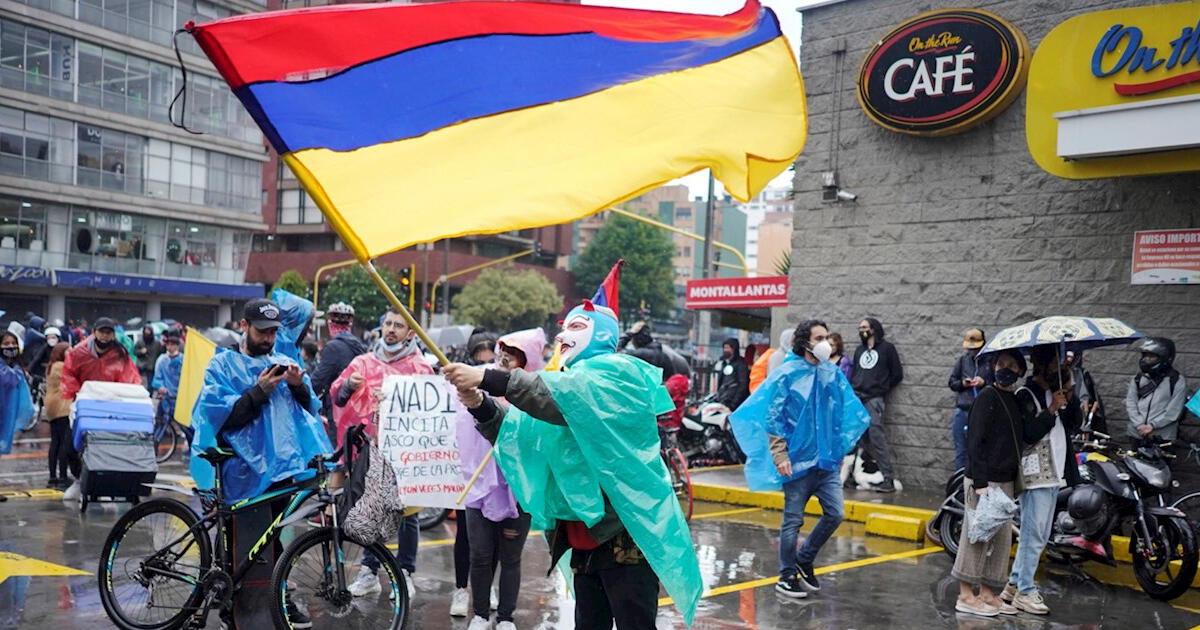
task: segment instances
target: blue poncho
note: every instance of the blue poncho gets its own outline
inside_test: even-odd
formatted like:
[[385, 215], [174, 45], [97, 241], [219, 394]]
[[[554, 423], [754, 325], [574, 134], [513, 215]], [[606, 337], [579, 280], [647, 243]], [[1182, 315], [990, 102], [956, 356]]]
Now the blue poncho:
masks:
[[304, 365], [300, 348], [300, 342], [313, 317], [314, 307], [312, 302], [282, 289], [275, 289], [269, 297], [281, 308], [280, 327], [277, 332], [275, 351], [290, 357], [299, 365]]
[[[303, 381], [310, 393], [311, 403], [306, 410], [294, 400], [285, 383], [280, 383], [272, 393], [257, 418], [241, 428], [224, 435], [237, 457], [223, 464], [224, 497], [228, 502], [260, 495], [270, 484], [310, 472], [307, 464], [315, 455], [331, 453], [333, 449], [319, 417], [319, 399], [312, 391], [309, 379], [306, 374]], [[268, 366], [274, 364], [296, 364], [294, 360], [278, 352], [253, 358], [237, 351], [218, 351], [206, 369], [203, 387], [193, 411], [192, 426], [196, 432], [192, 447], [200, 451], [217, 445], [217, 435], [238, 399], [257, 383], [258, 375]], [[212, 489], [214, 482], [213, 468], [203, 459], [192, 457], [189, 469], [199, 488]]]
[[[762, 384], [730, 417], [734, 434], [747, 457], [744, 473], [750, 490], [779, 490], [783, 483], [802, 477], [814, 468], [830, 471], [838, 470], [845, 455], [854, 445], [869, 425], [869, 415], [838, 366], [827, 361], [815, 366], [806, 360], [787, 360], [768, 375]], [[769, 450], [767, 435], [783, 436], [787, 441], [794, 474], [784, 479], [777, 471]]]
[[18, 428], [25, 426], [32, 417], [34, 412], [30, 391], [24, 372], [19, 366], [9, 366], [5, 361], [0, 361], [0, 454], [8, 454], [11, 450], [13, 439]]

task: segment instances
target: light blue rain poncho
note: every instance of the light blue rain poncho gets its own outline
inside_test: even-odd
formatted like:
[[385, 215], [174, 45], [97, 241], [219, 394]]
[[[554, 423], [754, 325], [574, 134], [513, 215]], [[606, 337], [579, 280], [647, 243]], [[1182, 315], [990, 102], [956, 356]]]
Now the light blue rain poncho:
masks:
[[[780, 490], [782, 484], [802, 477], [814, 468], [829, 471], [839, 470], [843, 458], [857, 442], [869, 425], [869, 415], [838, 366], [826, 360], [815, 366], [790, 352], [785, 361], [766, 378], [762, 384], [730, 417], [735, 437], [747, 457], [744, 471], [750, 491]], [[794, 474], [786, 479], [778, 473], [768, 446], [768, 434], [787, 439]]]
[[30, 390], [24, 373], [19, 365], [9, 366], [6, 361], [0, 360], [0, 455], [7, 454], [11, 451], [12, 444], [17, 428], [25, 426], [34, 414]]
[[281, 324], [276, 336], [275, 351], [290, 357], [302, 367], [304, 366], [300, 345], [303, 340], [305, 332], [311, 323], [314, 312], [314, 304], [308, 300], [282, 289], [276, 289], [271, 293], [270, 298], [281, 310], [280, 320]]
[[496, 443], [495, 457], [521, 507], [531, 515], [534, 529], [553, 527], [558, 520], [581, 521], [591, 528], [603, 517], [605, 496], [690, 625], [703, 589], [698, 563], [690, 533], [661, 456], [656, 416], [675, 408], [662, 382], [661, 370], [632, 356], [615, 353], [619, 332], [618, 321], [609, 309], [587, 303], [569, 312], [566, 321], [581, 313], [593, 320], [595, 327], [591, 341], [562, 372], [538, 372], [567, 423], [564, 427], [538, 420], [515, 407], [508, 409]]
[[[307, 464], [315, 455], [332, 453], [333, 449], [319, 417], [320, 400], [313, 391], [309, 377], [304, 375], [304, 385], [309, 391], [311, 401], [308, 408], [301, 407], [293, 398], [284, 382], [279, 384], [263, 406], [258, 417], [239, 429], [225, 434], [225, 439], [237, 456], [223, 463], [223, 487], [225, 500], [232, 502], [260, 495], [272, 483], [312, 473]], [[257, 384], [258, 375], [267, 367], [274, 364], [297, 365], [295, 360], [277, 351], [263, 356], [253, 357], [228, 349], [219, 349], [205, 371], [204, 384], [193, 411], [192, 426], [196, 432], [192, 446], [197, 452], [216, 446], [218, 433], [241, 395]], [[211, 489], [214, 484], [214, 468], [198, 456], [190, 459], [190, 471], [199, 489]]]

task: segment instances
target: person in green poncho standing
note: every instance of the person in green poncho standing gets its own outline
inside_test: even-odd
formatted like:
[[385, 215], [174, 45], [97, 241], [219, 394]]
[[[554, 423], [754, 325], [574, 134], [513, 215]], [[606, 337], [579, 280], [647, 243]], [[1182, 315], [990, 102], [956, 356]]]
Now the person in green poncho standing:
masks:
[[[453, 364], [443, 369], [446, 378], [460, 390], [461, 397], [476, 419], [479, 432], [495, 443], [495, 456], [520, 506], [531, 515], [533, 528], [546, 530], [554, 567], [569, 552], [576, 600], [575, 627], [580, 630], [625, 630], [654, 629], [660, 580], [682, 613], [686, 623], [691, 624], [703, 587], [690, 533], [660, 456], [656, 416], [675, 408], [662, 382], [661, 370], [633, 356], [616, 353], [619, 332], [616, 305], [620, 261], [595, 296], [569, 312], [555, 341], [561, 357], [543, 373], [503, 372]], [[510, 407], [493, 400], [503, 396]]]

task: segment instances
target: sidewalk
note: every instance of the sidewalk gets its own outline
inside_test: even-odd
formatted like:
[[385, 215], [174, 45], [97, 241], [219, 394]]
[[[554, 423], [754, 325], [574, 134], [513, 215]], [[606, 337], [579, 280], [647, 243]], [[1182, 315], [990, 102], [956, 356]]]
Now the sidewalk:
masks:
[[[885, 495], [867, 490], [846, 490], [844, 502], [845, 520], [864, 523], [868, 534], [919, 542], [925, 540], [924, 530], [927, 521], [933, 516], [943, 497], [938, 493], [922, 489], [905, 490]], [[783, 493], [778, 491], [750, 491], [747, 487], [741, 465], [696, 469], [691, 471], [694, 499], [779, 510], [783, 510]], [[821, 509], [814, 496], [808, 503], [805, 510], [806, 514], [821, 515]]]

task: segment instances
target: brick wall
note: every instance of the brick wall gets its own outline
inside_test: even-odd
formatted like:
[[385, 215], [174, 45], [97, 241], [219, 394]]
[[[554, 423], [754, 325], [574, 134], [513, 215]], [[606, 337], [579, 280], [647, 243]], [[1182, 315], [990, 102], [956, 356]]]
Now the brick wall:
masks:
[[[1146, 334], [1171, 336], [1181, 351], [1177, 364], [1196, 390], [1200, 377], [1200, 286], [1134, 286], [1129, 283], [1133, 231], [1143, 229], [1200, 227], [1200, 174], [1077, 181], [1060, 179], [1042, 171], [1030, 157], [1025, 141], [1024, 94], [997, 118], [960, 135], [943, 138], [917, 138], [888, 131], [869, 121], [856, 102], [855, 83], [859, 67], [870, 46], [901, 20], [932, 9], [958, 7], [965, 3], [903, 0], [854, 0], [804, 12], [802, 67], [808, 95], [810, 136], [797, 165], [789, 321], [819, 316], [849, 340], [856, 339], [856, 324], [864, 315], [879, 317], [902, 356], [906, 380], [889, 398], [889, 438], [895, 452], [898, 478], [911, 485], [937, 487], [949, 474], [954, 452], [947, 429], [954, 402], [946, 380], [960, 349], [961, 331], [977, 325], [989, 332], [1052, 313], [1118, 317]], [[1104, 9], [1154, 4], [1149, 2], [1007, 0], [966, 4], [992, 11], [1023, 30], [1033, 50], [1049, 30], [1071, 16]], [[1087, 362], [1104, 396], [1112, 428], [1124, 433], [1124, 389], [1136, 366], [1136, 356], [1126, 349], [1089, 352]], [[858, 194], [857, 203], [822, 204], [819, 173], [831, 169], [835, 159], [843, 188]]]

